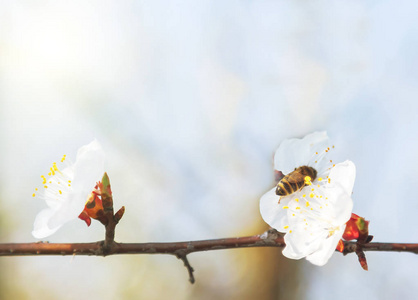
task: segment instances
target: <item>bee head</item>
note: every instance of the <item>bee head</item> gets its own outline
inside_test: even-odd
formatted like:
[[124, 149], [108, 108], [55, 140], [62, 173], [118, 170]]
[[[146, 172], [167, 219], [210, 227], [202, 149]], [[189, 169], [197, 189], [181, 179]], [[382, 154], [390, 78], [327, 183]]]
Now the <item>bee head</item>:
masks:
[[301, 168], [301, 173], [305, 176], [309, 176], [313, 180], [315, 179], [317, 175], [317, 171], [313, 168], [308, 166], [304, 166], [302, 167]]

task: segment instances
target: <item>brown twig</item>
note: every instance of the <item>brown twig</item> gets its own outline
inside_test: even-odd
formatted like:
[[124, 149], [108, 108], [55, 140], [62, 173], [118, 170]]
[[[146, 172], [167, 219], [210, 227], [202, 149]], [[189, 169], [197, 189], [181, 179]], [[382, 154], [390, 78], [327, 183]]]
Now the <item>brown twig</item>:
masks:
[[[189, 274], [189, 282], [194, 283], [195, 279], [193, 274], [193, 270], [187, 258], [188, 254], [196, 252], [229, 249], [257, 247], [285, 247], [283, 235], [272, 229], [270, 230], [261, 235], [250, 236], [246, 237], [228, 238], [196, 241], [163, 243], [117, 243], [113, 241], [107, 248], [104, 241], [89, 243], [50, 243], [46, 242], [30, 243], [16, 243], [0, 244], [0, 256], [26, 256], [49, 255], [81, 255], [102, 256], [122, 254], [171, 254], [182, 260]], [[418, 254], [418, 244], [384, 243], [377, 243], [359, 244], [355, 242], [344, 242], [344, 255], [351, 253], [364, 254], [363, 251], [409, 252]]]
[[194, 275], [193, 274], [194, 270], [191, 266], [187, 258], [187, 255], [185, 254], [179, 254], [178, 252], [177, 257], [177, 258], [182, 260], [189, 274], [189, 280], [192, 285], [195, 281]]
[[[374, 251], [395, 252], [409, 252], [413, 253], [418, 254], [418, 244], [398, 243], [380, 243], [376, 242], [374, 243], [370, 243], [362, 245], [361, 247], [363, 251]], [[356, 250], [358, 246], [356, 242], [344, 242], [344, 249], [343, 253], [346, 254], [356, 252]]]
[[0, 256], [51, 255], [88, 255], [103, 256], [121, 254], [170, 254], [179, 257], [195, 252], [216, 250], [249, 247], [285, 247], [283, 236], [274, 230], [270, 230], [261, 235], [233, 238], [194, 241], [165, 243], [112, 243], [109, 251], [103, 251], [104, 242], [102, 241], [91, 243], [50, 243], [46, 242], [30, 243], [10, 243], [0, 244]]
[[[257, 247], [284, 247], [285, 243], [282, 235], [274, 230], [270, 230], [261, 235], [243, 237], [206, 240], [182, 242], [162, 243], [118, 243], [114, 242], [111, 246], [110, 251], [106, 253], [103, 250], [104, 241], [89, 243], [50, 243], [46, 242], [30, 243], [8, 243], [0, 244], [0, 256], [45, 255], [91, 255], [102, 256], [122, 254], [169, 254], [177, 256], [186, 255], [196, 252], [229, 249]], [[407, 252], [418, 254], [418, 244], [392, 243], [369, 243], [361, 246], [363, 251]], [[344, 254], [356, 252], [358, 246], [356, 242], [344, 242]]]

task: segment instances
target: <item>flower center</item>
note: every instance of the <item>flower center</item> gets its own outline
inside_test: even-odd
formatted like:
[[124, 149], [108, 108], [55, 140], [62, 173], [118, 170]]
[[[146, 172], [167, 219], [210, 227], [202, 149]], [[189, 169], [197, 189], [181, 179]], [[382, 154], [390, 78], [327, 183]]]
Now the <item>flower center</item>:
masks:
[[[46, 178], [46, 175], [41, 175], [43, 187], [44, 187], [44, 195], [40, 198], [49, 199], [54, 199], [59, 200], [66, 196], [72, 189], [72, 180], [74, 175], [71, 167], [67, 163], [67, 167], [61, 171], [57, 166], [55, 161], [50, 168]], [[35, 188], [35, 193], [31, 194], [34, 198], [37, 194], [38, 188]], [[61, 160], [61, 163], [65, 163], [66, 155], [64, 155]]]
[[[289, 216], [291, 224], [296, 224], [297, 227], [306, 230], [313, 224], [325, 224], [324, 228], [329, 231], [329, 236], [331, 236], [340, 228], [336, 227], [327, 228], [331, 225], [328, 219], [324, 218], [323, 209], [327, 209], [328, 205], [328, 197], [324, 196], [322, 190], [311, 183], [312, 187], [309, 194], [307, 193], [303, 193], [300, 198], [296, 198], [292, 201], [287, 206], [283, 206], [282, 209], [288, 209], [291, 214]], [[318, 184], [318, 187], [320, 187], [325, 184], [323, 180], [320, 177], [319, 180], [323, 184]], [[290, 224], [286, 224], [284, 227], [285, 230], [289, 228]], [[305, 180], [309, 180], [306, 177]], [[289, 229], [289, 233], [292, 231]]]

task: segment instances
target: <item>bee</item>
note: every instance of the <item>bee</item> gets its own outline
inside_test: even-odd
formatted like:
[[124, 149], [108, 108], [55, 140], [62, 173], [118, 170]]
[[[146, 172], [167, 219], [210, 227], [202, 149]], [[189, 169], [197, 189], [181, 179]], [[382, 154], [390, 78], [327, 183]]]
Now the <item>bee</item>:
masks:
[[307, 185], [307, 181], [312, 181], [317, 177], [317, 172], [314, 168], [307, 166], [302, 166], [297, 168], [293, 171], [282, 178], [277, 185], [276, 191], [276, 195], [282, 196], [286, 196], [291, 194], [302, 189], [303, 187]]

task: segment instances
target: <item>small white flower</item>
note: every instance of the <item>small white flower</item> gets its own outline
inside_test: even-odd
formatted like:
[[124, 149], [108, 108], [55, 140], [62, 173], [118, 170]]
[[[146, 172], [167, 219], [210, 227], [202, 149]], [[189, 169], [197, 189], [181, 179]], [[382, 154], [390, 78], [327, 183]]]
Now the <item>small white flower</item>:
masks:
[[298, 259], [305, 257], [314, 264], [323, 265], [329, 260], [344, 232], [346, 222], [350, 219], [353, 204], [351, 196], [355, 178], [355, 166], [350, 160], [336, 165], [326, 158], [330, 149], [328, 138], [325, 132], [311, 134], [302, 139], [293, 139], [284, 141], [276, 152], [275, 161], [275, 168], [286, 174], [303, 165], [314, 167], [318, 173], [317, 178], [310, 184], [299, 191], [284, 197], [276, 196], [276, 187], [269, 191], [260, 199], [260, 211], [263, 218], [272, 228], [286, 233], [285, 238], [286, 246], [282, 254], [289, 258]]
[[[48, 207], [40, 212], [37, 216], [34, 223], [34, 229], [32, 233], [35, 238], [44, 238], [54, 233], [65, 223], [71, 220], [76, 219], [83, 210], [86, 200], [94, 188], [96, 182], [100, 180], [104, 172], [104, 161], [105, 155], [99, 143], [95, 140], [89, 144], [82, 147], [78, 150], [75, 164], [69, 165], [62, 170], [59, 170], [55, 162], [50, 170], [49, 177], [41, 176], [43, 180], [43, 193], [38, 197], [46, 201]], [[65, 154], [61, 161], [65, 161]]]

